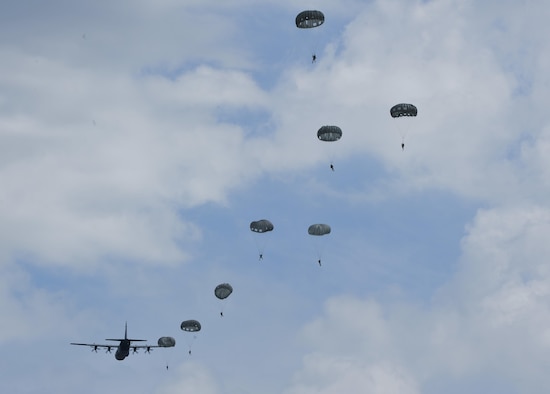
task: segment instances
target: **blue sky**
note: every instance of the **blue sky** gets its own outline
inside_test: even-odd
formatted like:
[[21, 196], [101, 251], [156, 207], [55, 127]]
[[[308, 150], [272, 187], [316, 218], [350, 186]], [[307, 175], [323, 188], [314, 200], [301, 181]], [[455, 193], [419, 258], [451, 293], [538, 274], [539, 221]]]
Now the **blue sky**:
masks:
[[[0, 5], [0, 314], [1, 390], [21, 393], [130, 391], [138, 393], [204, 393], [329, 394], [347, 392], [383, 394], [482, 393], [546, 393], [550, 340], [550, 272], [548, 266], [550, 222], [548, 149], [550, 137], [545, 105], [550, 98], [548, 24], [550, 6], [541, 1], [416, 1], [394, 0], [307, 3], [241, 0], [221, 5], [209, 0], [120, 1], [85, 5], [55, 0], [45, 4], [30, 1]], [[127, 320], [129, 335], [155, 342], [161, 336], [174, 336], [177, 347], [115, 360], [113, 355], [68, 345], [73, 341], [94, 343], [122, 335]], [[327, 16], [324, 26], [306, 31], [295, 28], [294, 17], [304, 9], [319, 9]], [[392, 120], [388, 109], [404, 101], [418, 106], [417, 118]], [[318, 141], [315, 134], [322, 125], [339, 125], [343, 138], [331, 144]], [[265, 218], [274, 222], [274, 232], [257, 236], [249, 230], [249, 222]], [[309, 224], [330, 223], [333, 232], [318, 239], [307, 234]], [[213, 296], [216, 284], [230, 282], [235, 292], [222, 303]], [[195, 336], [179, 330], [181, 321], [199, 319], [203, 329]], [[263, 261], [258, 261], [257, 237], [266, 238]], [[403, 128], [406, 132], [404, 152], [400, 147]]]

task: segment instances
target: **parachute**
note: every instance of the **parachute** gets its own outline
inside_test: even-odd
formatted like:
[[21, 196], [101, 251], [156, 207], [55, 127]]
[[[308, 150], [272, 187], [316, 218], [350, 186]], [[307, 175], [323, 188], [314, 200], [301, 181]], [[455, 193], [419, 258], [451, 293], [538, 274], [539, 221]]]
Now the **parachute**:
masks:
[[[337, 126], [322, 126], [317, 133], [317, 138], [322, 141], [329, 142], [334, 142], [339, 140], [342, 136], [342, 130]], [[333, 157], [333, 153], [331, 153], [331, 159], [330, 167], [334, 172]]]
[[[224, 283], [217, 285], [214, 291], [215, 296], [220, 300], [223, 302], [226, 302], [224, 301], [233, 291], [233, 289], [231, 285], [227, 283]], [[223, 312], [223, 307], [222, 307], [220, 312], [220, 316], [224, 316]]]
[[417, 116], [417, 109], [415, 105], [405, 103], [401, 103], [394, 106], [390, 109], [390, 113], [393, 118], [395, 118], [407, 116], [413, 116], [413, 117]]
[[[306, 10], [299, 13], [296, 17], [296, 27], [300, 29], [309, 29], [321, 26], [325, 20], [324, 14], [320, 11], [314, 10]], [[313, 44], [311, 48], [312, 52], [312, 63], [315, 63], [317, 59], [316, 51], [317, 43]], [[311, 39], [317, 35], [315, 34], [313, 35], [309, 34]]]
[[[308, 229], [308, 234], [317, 237], [315, 238], [331, 233], [331, 227], [327, 224], [311, 224]], [[317, 262], [321, 267], [322, 252], [324, 245], [319, 241], [321, 240], [316, 240], [314, 247], [318, 258]]]
[[298, 28], [312, 28], [317, 27], [323, 24], [325, 20], [324, 14], [320, 11], [314, 10], [307, 10], [299, 13], [296, 17], [295, 23]]
[[258, 248], [259, 260], [263, 260], [263, 255], [267, 240], [263, 234], [268, 232], [273, 231], [274, 227], [270, 221], [266, 219], [255, 221], [250, 222], [250, 230], [254, 233], [261, 234], [261, 242], [257, 237], [255, 240], [257, 248]]
[[161, 347], [174, 347], [176, 343], [175, 339], [172, 337], [160, 337], [158, 340], [158, 346]]
[[250, 230], [254, 232], [261, 233], [272, 231], [274, 228], [273, 224], [268, 220], [264, 219], [258, 221], [254, 221], [250, 223]]
[[323, 126], [318, 130], [317, 135], [318, 139], [322, 141], [331, 142], [338, 141], [342, 136], [342, 130], [337, 126]]
[[[416, 106], [406, 103], [401, 103], [393, 106], [390, 110], [390, 114], [392, 118], [416, 117], [418, 112]], [[404, 141], [408, 131], [408, 128], [403, 128], [403, 126], [400, 130], [402, 141], [401, 147], [404, 151]]]
[[[166, 348], [171, 348], [175, 346], [176, 342], [174, 338], [172, 337], [167, 336], [163, 337], [160, 337], [157, 342], [159, 347]], [[168, 371], [169, 365], [169, 360], [172, 358], [167, 354], [163, 357], [165, 357], [166, 363], [166, 368]]]
[[181, 323], [181, 330], [182, 330], [186, 332], [197, 332], [201, 330], [201, 324], [196, 320], [186, 320]]
[[223, 283], [216, 286], [216, 287], [214, 291], [215, 296], [219, 299], [222, 300], [228, 297], [233, 291], [233, 289], [231, 285], [227, 283]]
[[[181, 328], [184, 332], [191, 333], [195, 334], [201, 330], [201, 324], [196, 320], [186, 320], [181, 323]], [[195, 339], [196, 339], [196, 335], [193, 335], [193, 338], [189, 337], [187, 338], [188, 350], [189, 355], [191, 355], [192, 351], [192, 345]]]
[[316, 236], [320, 236], [328, 234], [331, 232], [331, 227], [327, 224], [314, 224], [308, 227], [308, 234]]

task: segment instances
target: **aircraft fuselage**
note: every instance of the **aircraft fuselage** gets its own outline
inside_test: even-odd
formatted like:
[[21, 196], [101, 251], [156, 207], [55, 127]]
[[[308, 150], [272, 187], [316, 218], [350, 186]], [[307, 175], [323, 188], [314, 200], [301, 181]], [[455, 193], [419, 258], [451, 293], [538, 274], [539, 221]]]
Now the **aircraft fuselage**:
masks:
[[129, 354], [130, 348], [130, 341], [128, 340], [122, 340], [119, 345], [115, 353], [115, 358], [120, 361], [124, 360]]

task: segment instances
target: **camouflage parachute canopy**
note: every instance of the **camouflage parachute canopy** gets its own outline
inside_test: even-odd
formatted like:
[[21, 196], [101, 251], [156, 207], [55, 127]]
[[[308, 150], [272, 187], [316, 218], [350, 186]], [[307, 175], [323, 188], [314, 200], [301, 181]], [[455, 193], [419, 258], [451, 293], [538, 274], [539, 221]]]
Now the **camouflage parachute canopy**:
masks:
[[254, 232], [261, 233], [265, 232], [272, 231], [274, 228], [273, 224], [268, 220], [264, 219], [258, 221], [254, 221], [250, 223], [250, 230]]
[[308, 234], [318, 236], [320, 236], [328, 234], [331, 232], [331, 227], [327, 224], [314, 224], [308, 227]]
[[320, 11], [314, 10], [307, 10], [299, 13], [296, 17], [296, 26], [299, 28], [312, 28], [317, 27], [323, 24], [325, 20], [324, 14]]
[[167, 337], [160, 337], [158, 340], [158, 346], [161, 347], [174, 347], [176, 343], [175, 339], [172, 337]]
[[417, 109], [414, 105], [405, 103], [401, 103], [394, 106], [390, 109], [390, 113], [393, 118], [408, 116], [417, 116]]
[[201, 330], [201, 324], [196, 320], [186, 320], [181, 323], [181, 330], [188, 332], [197, 332]]
[[227, 283], [223, 283], [216, 286], [216, 287], [214, 292], [216, 297], [220, 299], [224, 299], [228, 297], [233, 291], [233, 289], [231, 285]]
[[342, 137], [342, 130], [337, 126], [322, 126], [317, 133], [318, 140], [330, 142], [337, 141]]

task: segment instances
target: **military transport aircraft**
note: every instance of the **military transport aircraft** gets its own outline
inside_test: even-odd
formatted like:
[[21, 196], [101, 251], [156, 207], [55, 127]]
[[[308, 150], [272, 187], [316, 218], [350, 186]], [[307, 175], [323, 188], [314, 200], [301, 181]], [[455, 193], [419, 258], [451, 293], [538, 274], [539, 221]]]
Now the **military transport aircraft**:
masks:
[[112, 348], [116, 348], [115, 357], [116, 359], [121, 361], [125, 359], [129, 354], [131, 348], [133, 351], [133, 353], [138, 353], [138, 349], [145, 349], [146, 354], [150, 352], [152, 348], [165, 347], [169, 346], [145, 345], [132, 345], [131, 342], [144, 342], [147, 340], [137, 339], [127, 339], [127, 324], [126, 322], [125, 329], [125, 335], [123, 339], [104, 339], [107, 341], [119, 341], [118, 345], [89, 344], [83, 343], [70, 343], [73, 345], [88, 346], [92, 348], [92, 351], [97, 352], [98, 348], [105, 348], [107, 353], [111, 353]]

